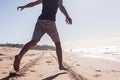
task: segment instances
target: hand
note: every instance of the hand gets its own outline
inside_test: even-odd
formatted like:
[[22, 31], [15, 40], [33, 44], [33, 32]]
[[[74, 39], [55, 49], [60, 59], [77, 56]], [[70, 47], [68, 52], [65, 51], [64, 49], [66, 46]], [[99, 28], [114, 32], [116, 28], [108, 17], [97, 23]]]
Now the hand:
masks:
[[17, 8], [18, 11], [20, 9], [21, 12], [24, 8], [24, 6], [20, 6], [18, 7]]
[[68, 24], [72, 24], [72, 20], [69, 16], [67, 17], [66, 18], [66, 23]]

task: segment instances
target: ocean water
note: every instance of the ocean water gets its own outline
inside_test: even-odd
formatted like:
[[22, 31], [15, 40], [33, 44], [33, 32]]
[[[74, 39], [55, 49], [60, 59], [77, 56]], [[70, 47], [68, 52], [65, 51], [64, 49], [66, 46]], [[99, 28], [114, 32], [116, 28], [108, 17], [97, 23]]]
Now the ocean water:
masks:
[[88, 57], [99, 58], [113, 60], [120, 61], [120, 46], [111, 46], [113, 47], [109, 47], [95, 48], [90, 48], [78, 49], [74, 49], [70, 51], [79, 57], [79, 56], [82, 57], [80, 56], [84, 57]]

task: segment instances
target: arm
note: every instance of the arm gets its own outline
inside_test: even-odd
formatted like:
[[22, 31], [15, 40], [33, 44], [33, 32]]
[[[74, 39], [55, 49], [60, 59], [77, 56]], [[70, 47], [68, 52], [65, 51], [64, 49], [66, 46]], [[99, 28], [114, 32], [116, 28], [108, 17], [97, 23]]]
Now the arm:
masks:
[[20, 9], [21, 11], [25, 8], [29, 8], [37, 5], [43, 2], [41, 1], [43, 0], [37, 0], [37, 1], [26, 4], [27, 5], [17, 7], [17, 11], [18, 10]]
[[61, 12], [66, 16], [66, 23], [68, 24], [72, 24], [72, 20], [69, 16], [64, 6], [63, 5], [63, 0], [58, 0], [58, 7], [59, 7]]

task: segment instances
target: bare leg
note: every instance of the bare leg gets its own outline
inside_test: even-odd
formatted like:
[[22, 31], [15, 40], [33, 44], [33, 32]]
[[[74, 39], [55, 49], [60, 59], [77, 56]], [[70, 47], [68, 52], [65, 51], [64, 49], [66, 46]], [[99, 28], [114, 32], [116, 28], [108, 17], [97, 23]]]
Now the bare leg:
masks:
[[31, 41], [24, 45], [24, 46], [18, 55], [15, 56], [14, 67], [15, 71], [19, 71], [19, 68], [20, 62], [24, 54], [31, 48], [36, 45], [38, 41], [36, 40], [31, 40]]
[[59, 68], [61, 70], [67, 70], [66, 67], [65, 69], [62, 63], [62, 50], [60, 42], [56, 42], [55, 44], [56, 48], [56, 53], [58, 58]]
[[36, 45], [38, 41], [34, 40], [31, 41], [24, 45], [24, 46], [20, 52], [19, 54], [20, 60], [22, 57], [28, 50]]

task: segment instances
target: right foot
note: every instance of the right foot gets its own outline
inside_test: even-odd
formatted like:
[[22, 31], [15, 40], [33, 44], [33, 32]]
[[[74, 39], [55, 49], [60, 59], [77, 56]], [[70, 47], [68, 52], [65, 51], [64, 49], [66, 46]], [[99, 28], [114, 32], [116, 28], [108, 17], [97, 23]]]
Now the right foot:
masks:
[[18, 55], [15, 56], [14, 65], [13, 66], [15, 71], [18, 72], [19, 71], [20, 59]]
[[62, 66], [58, 68], [61, 70], [69, 70], [63, 66]]

